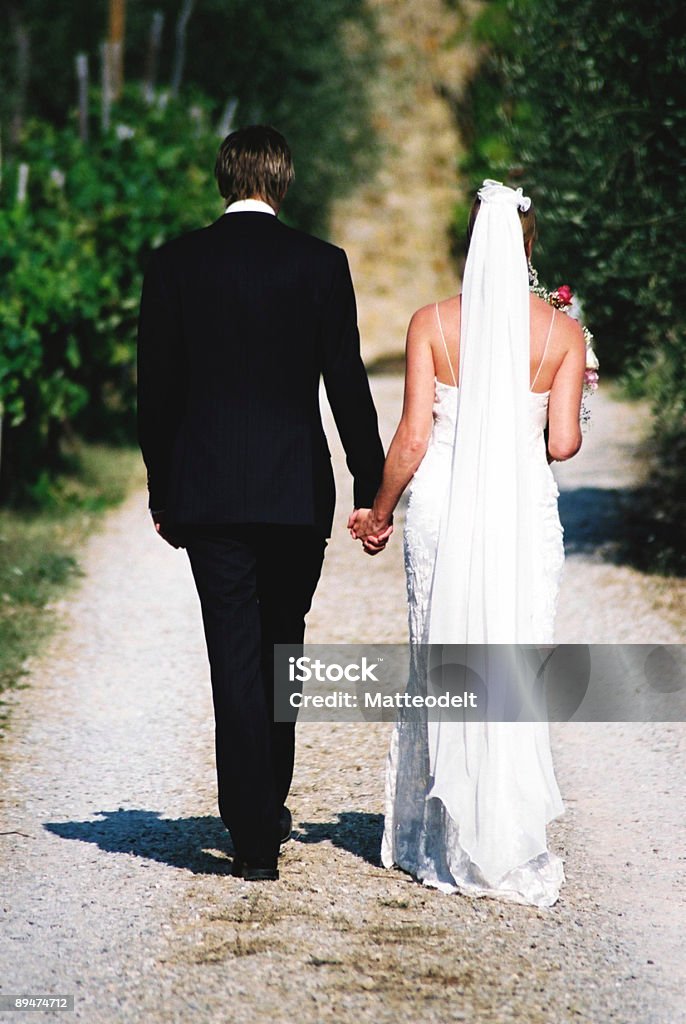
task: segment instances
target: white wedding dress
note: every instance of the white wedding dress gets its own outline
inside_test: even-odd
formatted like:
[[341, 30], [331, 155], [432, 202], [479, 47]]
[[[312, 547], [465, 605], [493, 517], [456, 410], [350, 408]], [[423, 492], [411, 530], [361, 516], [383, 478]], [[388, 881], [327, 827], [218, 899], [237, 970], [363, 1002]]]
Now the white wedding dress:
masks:
[[[547, 722], [475, 722], [442, 724], [442, 756], [432, 778], [427, 722], [414, 711], [400, 715], [393, 732], [387, 764], [385, 827], [382, 846], [382, 863], [386, 867], [398, 866], [426, 884], [448, 892], [458, 891], [475, 897], [488, 896], [536, 906], [550, 906], [557, 900], [564, 876], [562, 859], [547, 849], [546, 824], [565, 811], [552, 765]], [[411, 485], [404, 537], [410, 639], [412, 654], [408, 692], [422, 692], [426, 689], [425, 654], [426, 628], [442, 510], [448, 502], [459, 388], [436, 381], [433, 429], [428, 449]], [[552, 643], [556, 603], [564, 557], [562, 533], [557, 504], [558, 488], [546, 459], [544, 438], [549, 394], [529, 392], [527, 452], [530, 502], [529, 521], [535, 525], [526, 579], [531, 589], [531, 640], [543, 644]]]

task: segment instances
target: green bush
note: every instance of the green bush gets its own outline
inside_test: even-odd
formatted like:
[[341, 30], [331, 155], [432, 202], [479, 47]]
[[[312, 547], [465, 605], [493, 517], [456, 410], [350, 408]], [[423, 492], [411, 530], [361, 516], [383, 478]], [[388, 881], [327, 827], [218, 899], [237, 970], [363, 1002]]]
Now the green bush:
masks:
[[[535, 261], [544, 281], [554, 284], [567, 279], [584, 301], [585, 316], [594, 333], [602, 369], [626, 374], [633, 390], [651, 395], [655, 414], [656, 489], [650, 494], [655, 520], [670, 526], [656, 530], [672, 553], [664, 560], [657, 555], [657, 539], [650, 556], [653, 564], [686, 566], [686, 547], [684, 481], [686, 477], [686, 314], [680, 291], [686, 272], [686, 251], [677, 230], [686, 205], [686, 25], [680, 0], [652, 6], [635, 1], [602, 5], [593, 0], [489, 0], [471, 31], [488, 44], [484, 59], [458, 109], [461, 126], [466, 126], [469, 153], [461, 169], [471, 189], [486, 175], [524, 185], [537, 202], [542, 234]], [[457, 212], [461, 230], [464, 209]]]
[[620, 370], [646, 356], [648, 360], [664, 331], [684, 322], [678, 289], [686, 264], [683, 247], [674, 245], [674, 231], [686, 202], [686, 179], [682, 173], [686, 158], [686, 41], [681, 4], [673, 0], [653, 9], [637, 1], [600, 8], [596, 0], [490, 0], [470, 31], [490, 46], [461, 106], [461, 124], [472, 128], [467, 134], [469, 153], [461, 168], [472, 188], [485, 176], [504, 176], [514, 183], [522, 181], [538, 202], [542, 229], [537, 259], [544, 277], [554, 282], [569, 275], [582, 295], [597, 336], [604, 369]]
[[[0, 414], [4, 415], [0, 467], [0, 497], [44, 502], [62, 462], [62, 439], [71, 432], [96, 440], [129, 440], [134, 436], [135, 330], [143, 270], [150, 250], [166, 239], [212, 221], [223, 209], [212, 177], [221, 113], [233, 97], [233, 122], [269, 121], [285, 132], [294, 152], [297, 178], [284, 206], [284, 217], [301, 228], [325, 234], [332, 200], [356, 184], [375, 160], [365, 87], [375, 60], [375, 29], [362, 0], [234, 0], [209, 0], [197, 5], [189, 22], [183, 91], [175, 98], [168, 88], [158, 88], [151, 103], [144, 101], [141, 86], [152, 12], [159, 8], [167, 14], [157, 82], [169, 82], [174, 53], [174, 29], [180, 8], [179, 0], [142, 0], [128, 6], [125, 68], [131, 84], [111, 110], [111, 130], [99, 132], [100, 93], [92, 90], [89, 144], [81, 143], [76, 126], [74, 56], [79, 50], [93, 54], [107, 20], [106, 0], [80, 0], [56, 9], [45, 0], [29, 0], [10, 9], [8, 43], [0, 55], [0, 128], [6, 141], [0, 201]], [[31, 39], [34, 58], [29, 64], [24, 107], [30, 116], [16, 129], [22, 90], [14, 45], [18, 27]], [[16, 202], [20, 163], [30, 166], [27, 200]], [[91, 78], [96, 77], [98, 62], [91, 59]]]
[[[204, 0], [195, 4], [188, 23], [182, 88], [211, 98], [218, 118], [227, 101], [235, 100], [234, 123], [269, 122], [285, 133], [293, 149], [297, 175], [285, 212], [302, 229], [326, 233], [331, 199], [345, 192], [370, 170], [374, 156], [367, 85], [375, 68], [378, 48], [375, 20], [365, 0]], [[14, 6], [14, 19], [0, 14], [8, 45], [0, 49], [0, 120], [6, 129], [11, 124], [18, 86], [12, 28], [19, 22], [29, 36], [34, 56], [29, 65], [27, 111], [61, 127], [72, 121], [75, 98], [74, 57], [79, 51], [90, 54], [91, 81], [99, 80], [98, 46], [106, 32], [109, 0], [75, 0], [57, 5], [46, 0], [24, 0]], [[125, 67], [127, 81], [140, 81], [145, 73], [152, 13], [159, 10], [165, 16], [156, 82], [161, 90], [169, 88], [175, 56], [175, 31], [183, 0], [138, 0], [127, 5]]]
[[151, 248], [170, 236], [207, 222], [222, 210], [211, 177], [217, 141], [206, 111], [196, 103], [193, 118], [181, 104], [147, 106], [132, 92], [118, 107], [110, 133], [92, 148], [84, 146], [70, 127], [59, 129], [34, 120], [27, 127], [19, 156], [30, 166], [27, 200], [19, 204], [13, 187], [19, 174], [18, 158], [5, 171], [5, 187], [0, 208], [0, 317], [2, 332], [0, 355], [0, 402], [4, 408], [2, 471], [4, 490], [22, 498], [36, 494], [37, 482], [60, 466], [60, 440], [66, 428], [92, 438], [133, 438], [135, 331], [143, 268]]

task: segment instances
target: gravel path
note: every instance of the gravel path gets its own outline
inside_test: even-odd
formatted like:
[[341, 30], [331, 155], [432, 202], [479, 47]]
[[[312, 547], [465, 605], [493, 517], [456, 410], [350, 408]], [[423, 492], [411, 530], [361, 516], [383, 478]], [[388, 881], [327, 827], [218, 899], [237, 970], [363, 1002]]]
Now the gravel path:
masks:
[[[444, 896], [378, 867], [387, 725], [316, 724], [300, 727], [296, 775], [291, 802], [299, 832], [284, 854], [281, 883], [256, 885], [228, 878], [230, 845], [216, 813], [212, 713], [199, 610], [185, 556], [165, 546], [151, 531], [139, 488], [82, 553], [86, 577], [63, 606], [63, 630], [32, 668], [29, 687], [16, 694], [10, 733], [2, 750], [0, 994], [75, 994], [75, 1019], [91, 1022], [354, 1022], [621, 1022], [625, 1024], [675, 1024], [683, 1018], [684, 970], [676, 949], [683, 930], [684, 727], [680, 725], [554, 725], [554, 756], [568, 813], [550, 829], [552, 846], [566, 858], [567, 883], [555, 908], [540, 910]], [[641, 639], [677, 637], [644, 595], [646, 580], [603, 562], [589, 537], [587, 488], [605, 489], [626, 483], [629, 408], [597, 397], [595, 426], [577, 463], [559, 468], [572, 550], [566, 572], [560, 639], [623, 637], [627, 621], [641, 624]], [[405, 618], [400, 536], [383, 556], [372, 560], [354, 549], [343, 528], [350, 490], [334, 443], [340, 490], [338, 524], [310, 620], [310, 640], [404, 640]], [[396, 377], [373, 380], [386, 441], [394, 429], [402, 387]], [[17, 1021], [28, 1015], [0, 1012], [0, 1020]]]

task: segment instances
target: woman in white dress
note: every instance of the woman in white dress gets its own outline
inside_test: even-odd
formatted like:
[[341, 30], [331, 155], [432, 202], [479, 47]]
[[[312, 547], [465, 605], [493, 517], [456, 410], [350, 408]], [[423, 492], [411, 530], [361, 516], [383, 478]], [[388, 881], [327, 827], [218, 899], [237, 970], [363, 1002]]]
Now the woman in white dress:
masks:
[[[585, 341], [579, 324], [530, 292], [527, 266], [536, 233], [535, 216], [529, 198], [494, 181], [485, 181], [474, 203], [462, 294], [422, 308], [411, 319], [407, 336], [405, 393], [402, 417], [388, 453], [382, 484], [371, 510], [353, 513], [348, 526], [371, 555], [381, 549], [390, 534], [393, 510], [411, 480], [404, 538], [411, 650], [410, 691], [426, 692], [426, 644], [551, 644], [564, 551], [557, 506], [558, 490], [548, 463], [572, 458], [582, 444], [579, 419], [585, 364]], [[385, 826], [382, 849], [383, 865], [400, 867], [428, 885], [447, 891], [549, 907], [557, 900], [564, 877], [562, 860], [547, 849], [546, 824], [565, 810], [553, 770], [547, 722], [429, 721], [413, 712], [401, 714], [393, 733], [387, 766]]]

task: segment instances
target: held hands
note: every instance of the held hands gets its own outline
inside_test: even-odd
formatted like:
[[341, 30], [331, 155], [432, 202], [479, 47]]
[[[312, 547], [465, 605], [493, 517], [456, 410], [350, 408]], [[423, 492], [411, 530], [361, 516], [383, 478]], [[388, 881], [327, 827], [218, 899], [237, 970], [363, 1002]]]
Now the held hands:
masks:
[[348, 528], [352, 538], [361, 540], [365, 552], [370, 555], [376, 555], [385, 548], [393, 531], [392, 519], [381, 520], [376, 517], [373, 509], [365, 509], [359, 508], [353, 510], [348, 521]]

